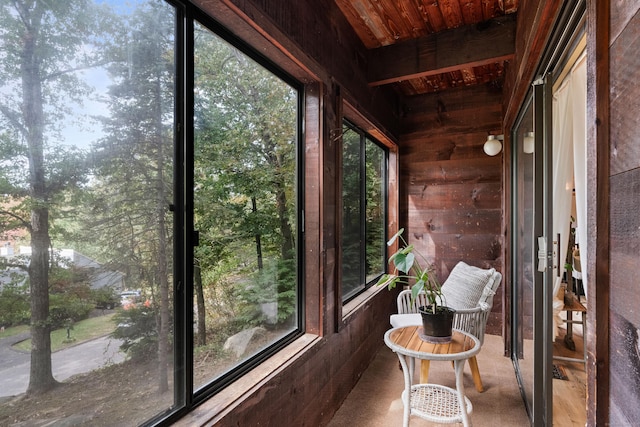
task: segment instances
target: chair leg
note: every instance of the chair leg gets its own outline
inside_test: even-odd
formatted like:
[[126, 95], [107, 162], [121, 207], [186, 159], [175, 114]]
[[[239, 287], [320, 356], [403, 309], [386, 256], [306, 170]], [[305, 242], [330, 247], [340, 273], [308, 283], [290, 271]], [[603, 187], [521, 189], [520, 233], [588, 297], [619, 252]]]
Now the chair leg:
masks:
[[476, 356], [472, 356], [469, 360], [469, 364], [476, 389], [481, 394], [484, 390], [483, 386], [478, 367]]
[[424, 384], [428, 383], [429, 369], [430, 365], [430, 361], [422, 359], [421, 361], [420, 359], [420, 384]]

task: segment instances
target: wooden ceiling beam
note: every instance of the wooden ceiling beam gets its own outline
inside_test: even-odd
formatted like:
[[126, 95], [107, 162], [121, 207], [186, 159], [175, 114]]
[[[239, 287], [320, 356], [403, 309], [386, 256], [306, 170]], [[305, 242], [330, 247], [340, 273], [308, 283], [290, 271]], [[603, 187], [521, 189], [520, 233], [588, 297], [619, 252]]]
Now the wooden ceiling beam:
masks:
[[415, 78], [435, 75], [461, 69], [480, 66], [513, 59], [515, 50], [515, 34], [516, 26], [515, 13], [474, 25], [462, 27], [404, 42], [371, 50], [368, 55], [368, 82], [370, 86], [378, 86]]

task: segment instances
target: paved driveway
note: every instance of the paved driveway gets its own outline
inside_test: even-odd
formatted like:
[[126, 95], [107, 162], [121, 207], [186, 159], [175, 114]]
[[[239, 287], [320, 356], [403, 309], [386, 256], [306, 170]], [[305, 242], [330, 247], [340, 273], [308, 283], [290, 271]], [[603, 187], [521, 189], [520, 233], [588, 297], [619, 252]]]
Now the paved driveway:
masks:
[[[52, 367], [55, 380], [62, 381], [76, 374], [88, 372], [111, 363], [121, 363], [124, 359], [124, 354], [119, 351], [120, 341], [111, 339], [107, 337], [103, 337], [70, 347], [52, 354]], [[12, 396], [26, 392], [29, 381], [30, 353], [13, 350], [11, 346], [15, 343], [30, 337], [29, 332], [16, 336], [0, 339], [0, 397]]]

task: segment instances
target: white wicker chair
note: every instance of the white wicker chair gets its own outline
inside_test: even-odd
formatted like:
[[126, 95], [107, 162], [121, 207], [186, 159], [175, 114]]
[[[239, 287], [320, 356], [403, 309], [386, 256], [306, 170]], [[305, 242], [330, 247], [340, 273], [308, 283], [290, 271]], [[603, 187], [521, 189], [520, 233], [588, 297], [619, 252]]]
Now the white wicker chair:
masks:
[[[444, 298], [443, 304], [456, 309], [453, 327], [470, 333], [477, 337], [482, 345], [487, 321], [493, 305], [493, 298], [503, 276], [494, 269], [485, 270], [468, 265], [461, 260], [454, 268], [442, 286]], [[393, 327], [409, 326], [422, 324], [421, 317], [418, 311], [418, 307], [426, 304], [426, 298], [425, 294], [420, 294], [412, 304], [410, 290], [402, 290], [397, 298], [398, 314], [391, 315], [390, 322]], [[476, 359], [474, 355], [469, 362], [475, 386], [478, 392], [484, 391]], [[423, 366], [423, 372], [428, 372], [428, 367]]]

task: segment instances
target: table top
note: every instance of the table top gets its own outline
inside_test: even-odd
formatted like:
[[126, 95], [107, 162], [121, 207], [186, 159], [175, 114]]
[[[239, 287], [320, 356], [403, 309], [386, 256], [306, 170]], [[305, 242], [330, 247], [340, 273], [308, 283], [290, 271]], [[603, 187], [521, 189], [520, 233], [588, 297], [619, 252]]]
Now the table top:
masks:
[[480, 349], [480, 344], [478, 339], [470, 334], [454, 328], [451, 342], [439, 344], [427, 342], [420, 337], [422, 326], [408, 326], [390, 329], [385, 333], [384, 340], [387, 346], [395, 352], [408, 356], [420, 359], [431, 360], [459, 360], [466, 359], [478, 353]]

